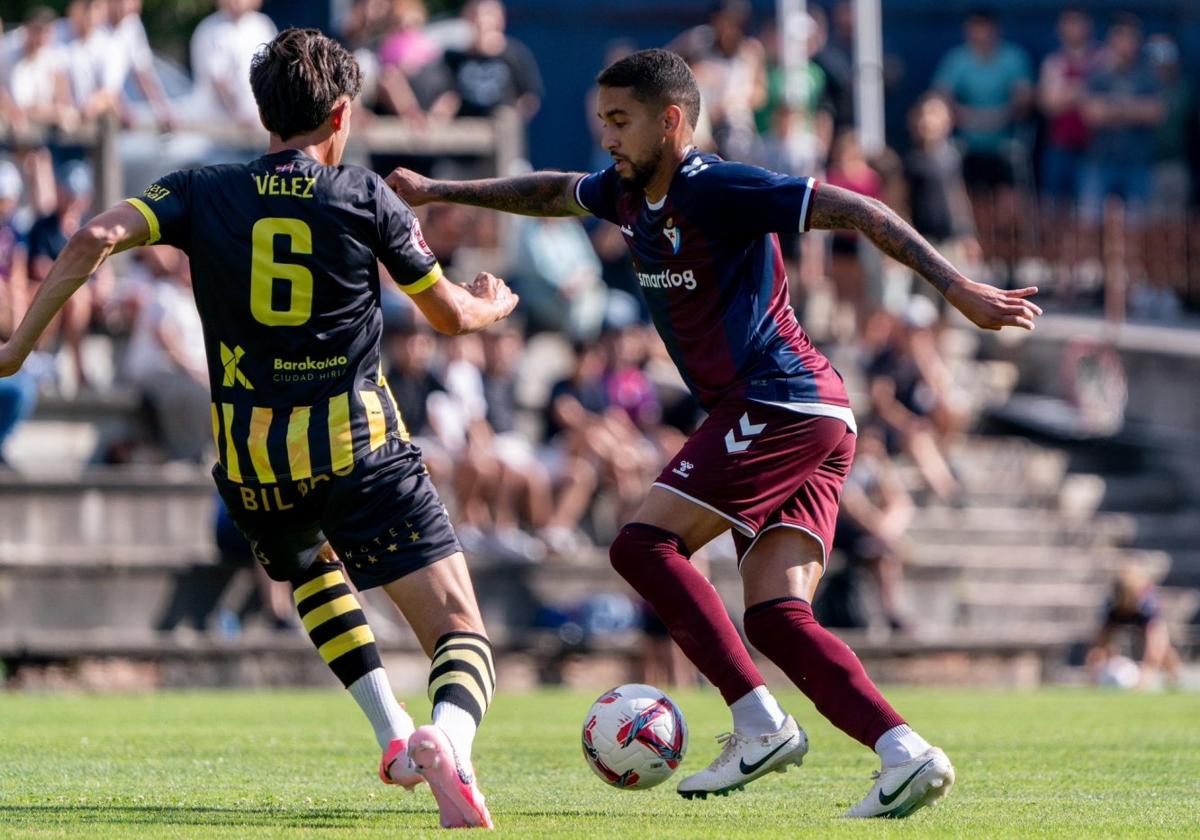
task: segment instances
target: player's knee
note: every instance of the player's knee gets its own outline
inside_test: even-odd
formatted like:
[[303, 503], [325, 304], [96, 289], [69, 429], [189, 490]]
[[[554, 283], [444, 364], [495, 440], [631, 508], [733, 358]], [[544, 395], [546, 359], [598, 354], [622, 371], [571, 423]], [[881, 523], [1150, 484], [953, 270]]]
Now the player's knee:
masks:
[[632, 523], [625, 526], [613, 541], [609, 553], [611, 565], [622, 577], [628, 579], [670, 553], [676, 553], [687, 557], [688, 553], [679, 536], [661, 528], [643, 523]]

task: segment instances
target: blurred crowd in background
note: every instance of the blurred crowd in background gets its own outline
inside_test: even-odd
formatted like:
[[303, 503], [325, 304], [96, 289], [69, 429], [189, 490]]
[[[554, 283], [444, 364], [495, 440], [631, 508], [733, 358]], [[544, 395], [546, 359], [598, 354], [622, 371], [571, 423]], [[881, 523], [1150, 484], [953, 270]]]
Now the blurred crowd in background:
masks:
[[[1187, 273], [1195, 194], [1191, 158], [1198, 134], [1196, 93], [1171, 33], [1147, 33], [1132, 15], [1095, 20], [1083, 9], [1065, 8], [1058, 22], [1059, 48], [1038, 63], [982, 11], [965, 18], [962, 44], [944, 56], [925, 93], [910, 105], [907, 149], [865, 155], [854, 130], [854, 20], [850, 2], [810, 3], [803, 24], [809, 62], [799, 98], [786, 96], [779, 27], [742, 0], [727, 0], [669, 44], [693, 66], [705, 101], [698, 143], [733, 158], [819, 179], [888, 201], [970, 275], [1000, 284], [1037, 282], [1062, 306], [1094, 307], [1115, 283], [1132, 316], [1170, 323], [1200, 301]], [[469, 548], [533, 562], [607, 542], [700, 417], [648, 320], [621, 234], [609, 223], [571, 218], [498, 220], [496, 215], [453, 205], [420, 209], [426, 240], [452, 278], [482, 266], [505, 276], [523, 298], [515, 318], [484, 335], [448, 340], [433, 334], [390, 287], [385, 288], [385, 356], [390, 384]], [[141, 20], [139, 0], [73, 0], [62, 17], [45, 8], [3, 25], [0, 77], [0, 335], [8, 335], [69, 236], [97, 209], [89, 146], [75, 136], [102, 119], [172, 131], [207, 123], [258, 125], [247, 73], [252, 55], [277, 29], [255, 0], [220, 0], [191, 36], [191, 88], [186, 100], [168, 97]], [[862, 436], [839, 527], [839, 547], [851, 565], [877, 581], [882, 619], [895, 630], [908, 624], [898, 594], [904, 535], [916, 502], [964, 503], [951, 452], [983, 404], [943, 349], [954, 320], [920, 282], [848, 234], [783, 236], [795, 304], [803, 324], [834, 359], [855, 392]], [[205, 465], [212, 457], [205, 358], [186, 257], [170, 247], [152, 247], [101, 271], [74, 297], [24, 372], [0, 383], [0, 448], [42, 394], [135, 393], [143, 409], [144, 424], [101, 445], [97, 462], [182, 461]], [[422, 0], [355, 0], [336, 33], [361, 61], [366, 78], [361, 119], [397, 116], [415, 126], [513, 109], [527, 122], [537, 113], [544, 92], [536, 52], [506, 33], [506, 7], [498, 0], [469, 0], [456, 17], [431, 21]], [[450, 175], [473, 172], [462, 160], [379, 159], [376, 169], [399, 162]], [[504, 264], [474, 265], [474, 254], [499, 248]], [[901, 481], [890, 456], [899, 456], [916, 480]], [[612, 43], [608, 61], [636, 48]], [[597, 147], [595, 167], [608, 165]]]

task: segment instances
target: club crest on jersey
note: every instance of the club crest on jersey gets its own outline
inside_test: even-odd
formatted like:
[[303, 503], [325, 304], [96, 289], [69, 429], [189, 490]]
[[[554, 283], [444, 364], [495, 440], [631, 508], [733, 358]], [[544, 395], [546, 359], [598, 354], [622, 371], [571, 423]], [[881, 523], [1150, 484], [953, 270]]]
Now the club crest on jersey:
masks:
[[410, 236], [413, 244], [423, 254], [431, 258], [435, 258], [433, 253], [425, 241], [421, 227], [418, 219], [413, 217], [410, 227]]
[[679, 227], [673, 224], [673, 218], [669, 218], [664, 226], [663, 233], [670, 243], [674, 254], [678, 254], [681, 246], [681, 239]]

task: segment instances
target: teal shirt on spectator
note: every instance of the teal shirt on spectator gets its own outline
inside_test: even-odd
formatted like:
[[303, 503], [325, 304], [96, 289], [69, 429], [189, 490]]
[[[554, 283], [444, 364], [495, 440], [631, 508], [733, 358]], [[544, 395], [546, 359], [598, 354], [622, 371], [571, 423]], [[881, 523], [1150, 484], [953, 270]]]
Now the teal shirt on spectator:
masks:
[[[1030, 60], [1024, 50], [1015, 45], [1001, 42], [989, 60], [984, 61], [965, 45], [954, 48], [941, 61], [934, 76], [933, 87], [949, 95], [959, 104], [973, 108], [1002, 108], [1010, 105], [1015, 88], [1032, 84], [1032, 69]], [[1004, 143], [1014, 137], [1015, 123], [1010, 117], [994, 129], [960, 129], [959, 133], [968, 153], [998, 153]]]

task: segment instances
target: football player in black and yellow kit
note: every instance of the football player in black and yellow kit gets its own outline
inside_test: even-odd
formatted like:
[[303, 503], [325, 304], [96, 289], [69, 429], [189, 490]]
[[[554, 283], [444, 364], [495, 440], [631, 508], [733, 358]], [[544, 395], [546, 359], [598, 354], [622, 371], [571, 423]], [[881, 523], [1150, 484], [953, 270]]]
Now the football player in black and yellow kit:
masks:
[[[510, 314], [517, 301], [502, 280], [483, 272], [466, 288], [444, 278], [411, 210], [374, 172], [340, 163], [350, 129], [351, 103], [361, 87], [360, 67], [342, 47], [314, 30], [288, 29], [260, 50], [252, 65], [251, 82], [270, 141], [268, 153], [249, 164], [212, 166], [168, 174], [134, 197], [96, 216], [71, 238], [9, 342], [0, 347], [0, 376], [17, 370], [53, 316], [109, 255], [136, 246], [165, 242], [188, 252], [205, 339], [212, 397], [211, 414], [218, 461], [212, 474], [230, 512], [272, 578], [291, 582], [302, 622], [318, 651], [368, 716], [383, 752], [382, 780], [410, 787], [426, 779], [438, 800], [443, 827], [492, 826], [469, 756], [475, 731], [495, 691], [495, 667], [463, 555], [445, 512], [380, 370], [380, 263], [437, 330], [450, 334], [479, 330]], [[410, 623], [432, 663], [429, 689], [434, 724], [417, 729], [393, 696], [370, 628], [346, 576], [360, 589], [382, 586]]]

